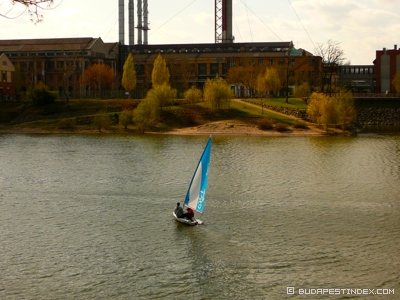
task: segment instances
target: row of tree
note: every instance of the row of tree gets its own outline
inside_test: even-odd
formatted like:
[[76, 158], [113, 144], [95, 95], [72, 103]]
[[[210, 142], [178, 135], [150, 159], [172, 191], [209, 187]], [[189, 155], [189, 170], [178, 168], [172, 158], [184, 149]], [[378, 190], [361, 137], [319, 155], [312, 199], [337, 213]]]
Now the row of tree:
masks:
[[[121, 121], [126, 128], [132, 120], [138, 128], [142, 132], [156, 124], [160, 120], [164, 107], [171, 105], [176, 98], [177, 94], [177, 90], [171, 87], [170, 82], [170, 72], [165, 61], [160, 54], [153, 63], [152, 78], [152, 87], [148, 92], [145, 98], [141, 100], [138, 106], [133, 112], [127, 111], [123, 112]], [[184, 95], [188, 102], [193, 103], [200, 102], [202, 97], [211, 110], [228, 109], [230, 105], [230, 101], [234, 96], [232, 91], [226, 81], [217, 76], [216, 78], [207, 80], [202, 91], [194, 86], [185, 91]], [[129, 54], [123, 66], [122, 85], [129, 94], [135, 89], [136, 83], [136, 76], [133, 55]]]
[[354, 99], [352, 93], [348, 91], [343, 91], [337, 94], [336, 92], [334, 96], [330, 96], [322, 93], [314, 93], [311, 95], [307, 110], [308, 117], [311, 121], [323, 126], [327, 128], [331, 126], [341, 126], [343, 130], [347, 129], [352, 124], [356, 117], [356, 111], [354, 103]]
[[[171, 87], [170, 82], [170, 73], [165, 60], [159, 54], [154, 63], [152, 73], [152, 87], [144, 98], [133, 112], [124, 112], [121, 119], [125, 127], [132, 121], [136, 124], [139, 130], [143, 131], [151, 127], [159, 121], [164, 107], [172, 104], [177, 95], [177, 90]], [[343, 91], [339, 93], [335, 93], [333, 97], [322, 93], [314, 93], [311, 95], [308, 107], [308, 118], [312, 121], [326, 127], [340, 125], [345, 129], [354, 121], [356, 114], [353, 96], [350, 92]], [[216, 78], [207, 80], [202, 91], [194, 86], [186, 90], [184, 94], [186, 100], [191, 103], [196, 103], [203, 99], [210, 109], [217, 110], [230, 108], [230, 101], [234, 95], [227, 82], [223, 79], [217, 76]], [[282, 86], [276, 68], [266, 68], [262, 73], [258, 74], [255, 82], [257, 90], [267, 98], [272, 91], [276, 91]], [[136, 75], [133, 55], [131, 53], [126, 60], [123, 68], [122, 85], [129, 94], [135, 89], [136, 83]], [[306, 81], [297, 88], [298, 93], [307, 94], [311, 94], [311, 89]]]

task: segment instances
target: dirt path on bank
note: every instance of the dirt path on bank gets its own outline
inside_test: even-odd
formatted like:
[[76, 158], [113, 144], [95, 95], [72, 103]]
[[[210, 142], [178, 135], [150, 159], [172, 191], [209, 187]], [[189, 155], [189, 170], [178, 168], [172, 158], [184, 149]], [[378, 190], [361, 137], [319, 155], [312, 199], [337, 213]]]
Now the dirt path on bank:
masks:
[[[270, 136], [321, 136], [329, 134], [324, 130], [315, 126], [315, 124], [306, 122], [308, 129], [300, 129], [289, 127], [289, 131], [279, 132], [273, 129], [269, 130], [262, 130], [257, 127], [257, 125], [248, 123], [238, 120], [224, 120], [222, 121], [210, 122], [206, 124], [197, 126], [177, 129], [176, 129], [167, 133], [169, 134], [186, 135], [237, 135]], [[302, 120], [296, 117], [288, 115], [265, 108], [263, 110], [295, 120]], [[258, 105], [246, 102], [238, 99], [234, 99], [235, 102], [262, 110], [262, 108]]]

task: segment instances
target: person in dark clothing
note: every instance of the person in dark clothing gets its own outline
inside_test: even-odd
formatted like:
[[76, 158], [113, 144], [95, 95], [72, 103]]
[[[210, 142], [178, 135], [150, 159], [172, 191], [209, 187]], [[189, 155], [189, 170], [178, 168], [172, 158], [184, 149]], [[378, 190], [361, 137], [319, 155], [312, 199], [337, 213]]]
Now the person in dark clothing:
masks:
[[176, 216], [176, 217], [181, 218], [185, 218], [191, 221], [194, 221], [194, 211], [189, 207], [188, 206], [187, 211], [188, 212], [184, 213], [183, 212], [182, 206], [181, 208], [179, 201], [174, 211]]
[[186, 213], [182, 214], [181, 218], [186, 218], [191, 221], [194, 221], [194, 211], [189, 207], [188, 206], [187, 211]]
[[179, 202], [178, 202], [174, 212], [175, 212], [175, 214], [178, 218], [182, 218], [183, 213], [184, 215], [183, 211], [182, 207], [181, 207]]

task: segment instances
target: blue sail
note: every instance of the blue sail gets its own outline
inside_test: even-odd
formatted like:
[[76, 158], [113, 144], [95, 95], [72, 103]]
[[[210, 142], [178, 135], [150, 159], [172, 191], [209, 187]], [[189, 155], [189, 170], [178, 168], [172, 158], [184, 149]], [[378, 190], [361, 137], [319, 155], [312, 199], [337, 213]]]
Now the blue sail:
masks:
[[206, 192], [208, 180], [208, 174], [210, 162], [212, 137], [211, 139], [211, 135], [205, 148], [197, 166], [190, 184], [184, 203], [187, 206], [198, 212], [203, 212], [205, 203]]

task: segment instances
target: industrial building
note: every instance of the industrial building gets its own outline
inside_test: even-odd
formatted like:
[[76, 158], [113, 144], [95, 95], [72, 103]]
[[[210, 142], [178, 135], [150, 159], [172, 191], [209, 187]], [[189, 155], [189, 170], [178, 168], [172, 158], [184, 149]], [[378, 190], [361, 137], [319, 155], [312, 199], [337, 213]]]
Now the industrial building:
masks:
[[15, 71], [15, 67], [5, 54], [3, 53], [4, 54], [0, 54], [0, 100], [13, 100], [15, 93], [14, 75]]
[[73, 98], [85, 97], [88, 93], [86, 87], [81, 84], [82, 75], [85, 69], [93, 63], [109, 64], [117, 75], [118, 53], [118, 43], [104, 43], [101, 38], [89, 38], [34, 39], [20, 40], [0, 40], [0, 53], [5, 54], [15, 67], [15, 74], [14, 78], [18, 78], [18, 88], [22, 94], [27, 91], [30, 87], [41, 83], [47, 85], [52, 91], [58, 91], [60, 98], [66, 92]]
[[388, 49], [384, 48], [376, 51], [376, 58], [374, 62], [375, 66], [376, 84], [376, 88], [378, 92], [388, 94], [392, 94], [396, 93], [395, 87], [393, 81], [395, 74], [400, 71], [400, 49], [397, 48], [397, 45], [394, 45], [394, 49]]
[[[125, 0], [118, 0], [119, 41], [114, 43], [106, 43], [100, 38], [59, 38], [20, 40], [0, 40], [0, 54], [4, 53], [15, 68], [14, 83], [8, 83], [10, 89], [2, 87], [2, 94], [9, 93], [11, 99], [16, 89], [23, 93], [32, 85], [43, 83], [59, 93], [59, 97], [64, 97], [67, 92], [70, 98], [88, 97], [93, 96], [88, 88], [82, 84], [82, 74], [87, 67], [94, 63], [107, 64], [115, 71], [116, 79], [113, 89], [105, 96], [112, 97], [121, 97], [124, 93], [120, 83], [124, 63], [129, 53], [133, 54], [137, 77], [136, 97], [144, 97], [151, 85], [151, 74], [154, 61], [159, 53], [166, 61], [171, 73], [171, 84], [180, 94], [191, 85], [201, 88], [208, 78], [218, 76], [226, 78], [231, 68], [244, 67], [259, 72], [267, 67], [275, 67], [281, 71], [282, 79], [289, 88], [307, 81], [312, 86], [319, 86], [322, 80], [322, 59], [303, 49], [296, 49], [292, 42], [265, 42], [235, 43], [232, 28], [232, 0], [215, 0], [215, 42], [204, 44], [150, 44], [148, 40], [149, 21], [147, 0], [128, 0], [128, 43], [125, 42]], [[395, 50], [376, 50], [376, 59], [373, 65], [354, 66], [350, 65], [338, 66], [337, 74], [333, 77], [334, 85], [348, 86], [355, 92], [387, 92], [394, 93], [395, 89], [391, 80], [396, 72], [400, 71], [400, 52], [395, 44]], [[254, 97], [254, 88], [239, 81], [230, 83], [237, 97]], [[290, 92], [283, 88], [280, 95]], [[248, 75], [252, 76], [251, 70]]]

